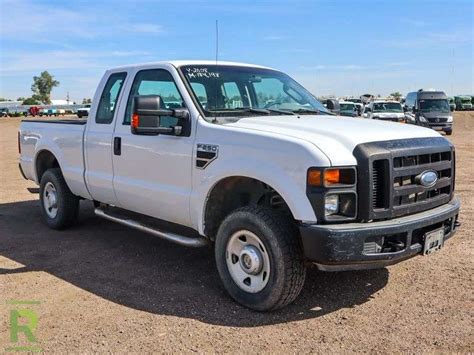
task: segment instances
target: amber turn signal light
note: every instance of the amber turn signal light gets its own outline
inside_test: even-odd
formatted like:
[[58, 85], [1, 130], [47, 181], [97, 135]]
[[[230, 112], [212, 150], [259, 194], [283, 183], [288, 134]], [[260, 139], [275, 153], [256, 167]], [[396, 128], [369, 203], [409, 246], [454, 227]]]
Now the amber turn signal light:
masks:
[[307, 181], [308, 185], [315, 186], [322, 186], [322, 170], [312, 169], [308, 171], [307, 177]]
[[132, 116], [131, 123], [131, 127], [134, 128], [138, 128], [139, 126], [139, 115], [137, 114], [133, 114]]
[[356, 181], [356, 172], [354, 168], [312, 168], [308, 170], [307, 177], [307, 182], [309, 186], [342, 187], [347, 186], [354, 185]]
[[326, 169], [324, 173], [324, 184], [327, 186], [333, 185], [341, 183], [340, 176], [341, 176], [340, 171], [340, 169]]

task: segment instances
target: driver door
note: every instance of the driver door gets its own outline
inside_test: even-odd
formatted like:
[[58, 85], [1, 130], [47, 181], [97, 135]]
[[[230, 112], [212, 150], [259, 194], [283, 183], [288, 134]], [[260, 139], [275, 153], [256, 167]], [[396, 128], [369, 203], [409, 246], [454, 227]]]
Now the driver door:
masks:
[[[145, 69], [137, 72], [129, 90], [126, 107], [121, 110], [121, 116], [118, 117], [114, 134], [114, 144], [115, 148], [119, 145], [121, 149], [115, 149], [113, 156], [114, 178], [113, 183], [119, 206], [126, 209], [168, 221], [184, 225], [190, 225], [189, 203], [191, 192], [191, 179], [193, 144], [192, 136], [156, 135], [152, 136], [132, 134], [130, 128], [132, 109], [133, 97], [137, 95], [160, 95], [167, 109], [183, 107], [183, 99], [170, 72], [164, 69]], [[171, 127], [177, 123], [177, 117], [161, 117], [160, 122], [165, 122]]]

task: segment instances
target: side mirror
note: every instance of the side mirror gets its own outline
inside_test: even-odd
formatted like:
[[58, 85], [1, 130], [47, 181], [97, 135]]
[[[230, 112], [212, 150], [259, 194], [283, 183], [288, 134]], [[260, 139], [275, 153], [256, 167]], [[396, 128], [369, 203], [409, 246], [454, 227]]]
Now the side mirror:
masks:
[[368, 113], [372, 112], [372, 109], [368, 107], [366, 109], [366, 113]]
[[[132, 134], [143, 135], [154, 135], [163, 134], [180, 136], [183, 130], [183, 123], [189, 120], [189, 111], [186, 109], [166, 109], [161, 97], [158, 95], [147, 95], [145, 96], [135, 96], [134, 98], [133, 113], [131, 123], [131, 130]], [[166, 117], [165, 116], [177, 118], [177, 124], [174, 126], [164, 126], [162, 123], [162, 117]]]
[[329, 99], [326, 101], [327, 107], [331, 112], [338, 113], [340, 112], [340, 105], [338, 100], [330, 99]]
[[450, 105], [450, 110], [452, 113], [455, 109], [455, 107], [451, 106]]
[[406, 112], [408, 111], [408, 108], [405, 104], [403, 107], [403, 111]]
[[416, 114], [417, 112], [416, 106], [415, 108], [414, 106], [412, 110], [413, 114]]

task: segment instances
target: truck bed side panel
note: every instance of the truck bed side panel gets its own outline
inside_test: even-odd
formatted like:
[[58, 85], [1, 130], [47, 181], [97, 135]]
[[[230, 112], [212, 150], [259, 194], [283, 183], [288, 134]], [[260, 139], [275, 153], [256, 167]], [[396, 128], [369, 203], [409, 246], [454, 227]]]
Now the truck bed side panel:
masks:
[[35, 165], [38, 155], [45, 150], [51, 152], [57, 159], [67, 184], [72, 192], [79, 196], [90, 199], [84, 180], [83, 136], [86, 125], [61, 123], [55, 122], [55, 124], [40, 122], [34, 122], [28, 121], [22, 123], [20, 127], [20, 141], [22, 153], [20, 159], [21, 165], [26, 177], [39, 183], [36, 173]]

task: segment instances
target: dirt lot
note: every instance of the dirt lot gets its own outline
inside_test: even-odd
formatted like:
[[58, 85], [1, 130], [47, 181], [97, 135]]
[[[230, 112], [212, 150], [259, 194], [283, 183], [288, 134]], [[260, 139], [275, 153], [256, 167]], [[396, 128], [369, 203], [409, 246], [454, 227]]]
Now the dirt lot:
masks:
[[[210, 249], [186, 249], [94, 217], [91, 203], [82, 202], [80, 223], [73, 229], [61, 232], [50, 231], [41, 221], [37, 197], [26, 190], [36, 185], [22, 179], [17, 168], [17, 147], [16, 138], [19, 119], [0, 119], [0, 352], [13, 345], [10, 341], [10, 310], [29, 306], [40, 318], [35, 334], [38, 341], [37, 346], [47, 352], [113, 352], [142, 351], [177, 352], [188, 351], [211, 352], [331, 352], [474, 351], [473, 317], [474, 313], [473, 284], [474, 174], [474, 112], [456, 113], [454, 133], [450, 138], [457, 148], [457, 194], [462, 200], [461, 229], [442, 251], [428, 257], [418, 257], [386, 269], [364, 272], [322, 273], [313, 268], [309, 270], [305, 287], [299, 299], [292, 305], [280, 311], [264, 314], [252, 312], [232, 302], [221, 287]], [[39, 304], [20, 306], [7, 304], [7, 300], [37, 300]]]

